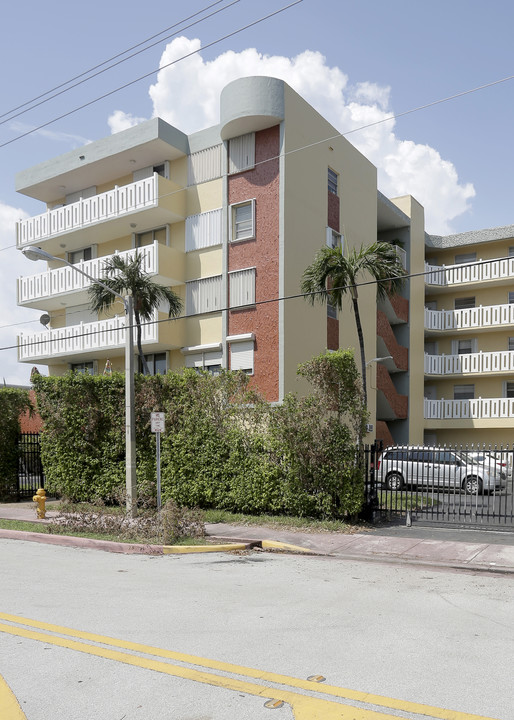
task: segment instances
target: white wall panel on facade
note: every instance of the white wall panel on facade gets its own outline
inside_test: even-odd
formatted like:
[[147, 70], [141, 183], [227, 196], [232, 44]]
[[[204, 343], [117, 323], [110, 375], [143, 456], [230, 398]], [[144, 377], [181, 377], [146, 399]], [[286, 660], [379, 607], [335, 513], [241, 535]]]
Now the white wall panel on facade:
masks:
[[255, 167], [255, 133], [249, 133], [229, 140], [229, 174], [237, 173]]
[[197, 250], [222, 244], [222, 208], [186, 217], [186, 252]]
[[222, 307], [221, 297], [222, 281], [221, 275], [208, 278], [200, 279], [186, 283], [186, 315], [192, 315], [220, 310]]
[[255, 267], [243, 270], [231, 272], [229, 275], [230, 299], [230, 307], [235, 307], [255, 304]]
[[223, 145], [221, 144], [193, 153], [188, 156], [188, 186], [190, 186], [218, 178], [223, 175]]

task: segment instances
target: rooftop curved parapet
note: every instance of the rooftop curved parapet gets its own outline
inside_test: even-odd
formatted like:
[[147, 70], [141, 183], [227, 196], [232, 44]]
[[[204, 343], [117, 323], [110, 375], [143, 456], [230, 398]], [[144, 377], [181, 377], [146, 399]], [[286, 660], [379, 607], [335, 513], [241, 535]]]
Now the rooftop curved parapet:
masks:
[[224, 140], [271, 127], [279, 123], [284, 119], [285, 96], [285, 82], [273, 77], [255, 76], [237, 79], [223, 89], [220, 100], [220, 114], [221, 136]]

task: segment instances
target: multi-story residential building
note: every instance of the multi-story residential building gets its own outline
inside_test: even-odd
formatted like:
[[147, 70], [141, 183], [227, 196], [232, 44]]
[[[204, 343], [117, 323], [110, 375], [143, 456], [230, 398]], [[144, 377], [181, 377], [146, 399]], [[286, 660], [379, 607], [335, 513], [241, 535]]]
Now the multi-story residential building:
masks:
[[[339, 315], [331, 306], [309, 305], [299, 294], [302, 273], [323, 244], [361, 247], [378, 239], [393, 243], [411, 276], [401, 295], [378, 303], [372, 283], [359, 289], [366, 352], [369, 412], [374, 434], [388, 442], [407, 442], [469, 440], [469, 427], [477, 428], [476, 441], [497, 440], [494, 421], [475, 417], [476, 413], [510, 411], [508, 393], [512, 392], [505, 364], [511, 355], [509, 331], [499, 332], [490, 318], [509, 311], [504, 296], [513, 259], [496, 263], [505, 281], [445, 267], [423, 274], [426, 264], [456, 264], [450, 247], [469, 244], [465, 237], [436, 238], [425, 235], [423, 209], [411, 196], [390, 200], [377, 191], [376, 168], [282, 80], [254, 76], [232, 82], [221, 93], [219, 125], [188, 135], [156, 118], [17, 174], [17, 190], [47, 204], [44, 213], [18, 223], [18, 249], [34, 245], [79, 267], [95, 278], [102, 276], [103, 260], [114, 253], [144, 253], [146, 272], [181, 295], [186, 308], [183, 318], [168, 321], [165, 312], [156, 312], [155, 322], [144, 326], [143, 345], [152, 373], [192, 366], [215, 372], [220, 368], [244, 370], [269, 401], [280, 402], [287, 392], [307, 389], [296, 373], [297, 365], [328, 348], [359, 347], [350, 302]], [[125, 316], [121, 302], [108, 315], [93, 318], [87, 303], [88, 280], [68, 266], [52, 261], [46, 270], [18, 279], [18, 304], [40, 309], [51, 318], [43, 331], [19, 336], [19, 360], [48, 365], [50, 374], [61, 374], [70, 369], [101, 373], [108, 359], [114, 370], [123, 370]], [[509, 255], [509, 241], [470, 233], [469, 252], [486, 241]], [[473, 333], [460, 333], [472, 316], [471, 299], [489, 308]], [[475, 384], [474, 397], [491, 397], [489, 405], [468, 399]], [[495, 388], [484, 374], [497, 367]]]

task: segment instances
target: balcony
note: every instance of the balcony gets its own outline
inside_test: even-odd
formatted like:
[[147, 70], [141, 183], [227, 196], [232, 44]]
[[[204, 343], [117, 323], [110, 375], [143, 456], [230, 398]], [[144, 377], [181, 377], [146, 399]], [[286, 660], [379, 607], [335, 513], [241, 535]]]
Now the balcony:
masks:
[[472, 329], [495, 330], [502, 326], [506, 327], [514, 324], [514, 304], [500, 304], [502, 305], [482, 306], [457, 310], [430, 310], [425, 308], [425, 331], [442, 331], [465, 329]]
[[424, 369], [425, 375], [437, 375], [441, 376], [454, 375], [466, 375], [488, 373], [514, 373], [514, 351], [501, 351], [497, 352], [480, 352], [467, 354], [451, 355], [431, 355], [425, 354], [424, 359]]
[[[80, 305], [88, 302], [87, 290], [91, 284], [90, 280], [68, 265], [34, 275], [18, 278], [17, 297], [18, 305], [51, 311], [60, 308], [66, 304]], [[144, 255], [143, 270], [157, 282], [166, 286], [183, 284], [185, 279], [185, 258], [184, 253], [156, 242], [151, 245], [118, 253], [119, 257], [127, 260], [134, 258], [136, 251]], [[101, 278], [104, 274], [105, 263], [112, 255], [78, 263], [76, 267], [97, 279]], [[66, 297], [73, 294], [72, 302], [66, 303]]]
[[489, 260], [477, 260], [476, 262], [446, 266], [435, 266], [425, 263], [425, 283], [431, 286], [445, 288], [463, 285], [487, 283], [493, 281], [502, 281], [506, 283], [514, 278], [514, 257], [505, 257]]
[[[27, 334], [20, 333], [18, 340], [18, 361], [23, 362], [35, 362], [43, 364], [57, 364], [61, 362], [78, 362], [106, 356], [113, 357], [123, 355], [125, 347], [125, 315], [100, 321], [69, 326]], [[183, 332], [183, 320], [157, 323], [157, 319], [164, 320], [168, 315], [156, 312], [152, 320], [142, 324], [142, 342], [145, 352], [157, 352], [182, 347], [184, 343]], [[134, 343], [136, 333], [134, 329]]]
[[448, 400], [444, 399], [434, 400], [424, 398], [424, 418], [438, 420], [471, 420], [475, 419], [492, 420], [497, 420], [503, 418], [514, 418], [514, 398], [483, 398], [463, 400]]
[[[185, 218], [185, 190], [174, 183], [155, 173], [150, 177], [122, 186], [116, 186], [111, 190], [45, 212], [17, 223], [17, 247], [21, 249], [28, 245], [45, 242], [45, 249], [52, 254], [59, 253], [59, 243], [56, 241], [64, 235], [72, 234], [66, 250], [76, 249], [87, 243], [100, 242], [117, 237], [128, 235], [132, 232], [129, 222], [137, 212], [138, 232], [151, 227], [176, 222]], [[91, 229], [95, 228], [93, 235]]]

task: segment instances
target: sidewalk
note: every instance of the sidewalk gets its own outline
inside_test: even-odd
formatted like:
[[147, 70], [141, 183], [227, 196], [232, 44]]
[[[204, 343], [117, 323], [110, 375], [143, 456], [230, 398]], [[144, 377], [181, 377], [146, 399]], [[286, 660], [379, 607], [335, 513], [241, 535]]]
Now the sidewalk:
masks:
[[[350, 559], [426, 565], [460, 569], [476, 570], [514, 574], [514, 532], [449, 529], [417, 526], [409, 527], [378, 527], [366, 532], [351, 534], [328, 532], [299, 532], [251, 525], [206, 524], [207, 535], [222, 542], [259, 543], [267, 540], [266, 546], [280, 550], [283, 545], [298, 547], [310, 554]], [[4, 537], [34, 540], [70, 546], [95, 547], [116, 552], [128, 552], [163, 551], [162, 547], [156, 546], [151, 547], [91, 540], [54, 535], [40, 535], [36, 538], [26, 536], [35, 534], [0, 530], [0, 538]], [[0, 504], [0, 518], [45, 523], [49, 520], [37, 520], [33, 502]], [[56, 514], [50, 501], [47, 505], [47, 518], [52, 519]]]

